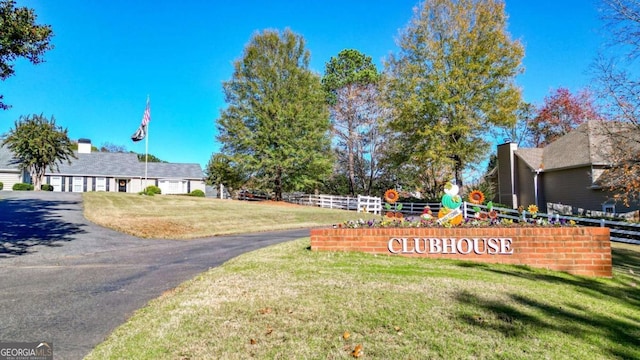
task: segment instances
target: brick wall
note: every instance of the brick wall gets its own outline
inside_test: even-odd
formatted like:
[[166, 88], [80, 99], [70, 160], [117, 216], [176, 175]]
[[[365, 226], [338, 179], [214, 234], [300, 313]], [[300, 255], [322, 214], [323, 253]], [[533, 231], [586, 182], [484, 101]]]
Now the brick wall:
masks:
[[315, 251], [358, 251], [370, 253], [417, 257], [458, 259], [482, 262], [516, 264], [567, 272], [576, 275], [612, 277], [611, 253], [609, 229], [597, 227], [548, 227], [497, 228], [387, 228], [353, 229], [337, 228], [315, 229], [311, 230], [311, 248]]

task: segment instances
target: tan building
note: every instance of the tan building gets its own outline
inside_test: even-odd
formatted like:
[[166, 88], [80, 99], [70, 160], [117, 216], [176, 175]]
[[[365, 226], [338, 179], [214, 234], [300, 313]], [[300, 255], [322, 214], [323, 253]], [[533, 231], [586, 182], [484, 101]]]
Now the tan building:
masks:
[[590, 210], [619, 213], [640, 209], [639, 203], [635, 203], [628, 207], [614, 201], [612, 192], [602, 186], [603, 179], [607, 174], [607, 170], [615, 163], [614, 154], [615, 145], [623, 138], [628, 139], [629, 135], [639, 130], [631, 128], [626, 124], [596, 121], [587, 121], [569, 133], [543, 148], [520, 148], [514, 143], [506, 143], [498, 146], [498, 168], [493, 180], [496, 184], [496, 202], [515, 208], [536, 203], [542, 213], [547, 211], [547, 203], [568, 205], [576, 209]]
[[19, 169], [19, 165], [12, 152], [7, 148], [7, 147], [0, 145], [0, 181], [3, 185], [3, 190], [11, 190], [14, 184], [24, 182], [29, 180], [29, 174]]

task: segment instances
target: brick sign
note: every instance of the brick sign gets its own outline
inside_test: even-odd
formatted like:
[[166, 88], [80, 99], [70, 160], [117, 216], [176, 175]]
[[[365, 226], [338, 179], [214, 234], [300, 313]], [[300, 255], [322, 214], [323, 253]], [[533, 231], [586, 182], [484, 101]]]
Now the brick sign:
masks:
[[609, 229], [597, 227], [506, 227], [484, 228], [364, 228], [356, 229], [340, 228], [312, 229], [311, 234], [311, 248], [315, 251], [357, 251], [378, 254], [432, 258], [445, 258], [485, 262], [515, 264], [568, 272], [575, 275], [606, 277], [612, 277], [612, 267]]

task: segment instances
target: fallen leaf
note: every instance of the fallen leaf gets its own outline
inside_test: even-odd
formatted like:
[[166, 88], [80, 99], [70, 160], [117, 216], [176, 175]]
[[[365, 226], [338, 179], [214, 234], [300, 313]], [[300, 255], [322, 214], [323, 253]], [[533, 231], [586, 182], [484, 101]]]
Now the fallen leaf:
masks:
[[265, 307], [267, 308], [260, 309], [260, 313], [262, 314], [266, 314], [271, 313], [272, 309], [269, 307]]
[[394, 326], [395, 331], [399, 332], [401, 329], [399, 326]]
[[267, 335], [271, 334], [273, 332], [273, 328], [269, 326], [267, 329], [266, 334]]
[[345, 340], [349, 339], [351, 335], [350, 334], [348, 331], [345, 331], [343, 334], [343, 339]]
[[362, 345], [358, 343], [352, 352], [352, 356], [356, 358], [362, 356]]
[[252, 338], [251, 340], [250, 338], [250, 343], [251, 345], [255, 345], [257, 342], [256, 340]]

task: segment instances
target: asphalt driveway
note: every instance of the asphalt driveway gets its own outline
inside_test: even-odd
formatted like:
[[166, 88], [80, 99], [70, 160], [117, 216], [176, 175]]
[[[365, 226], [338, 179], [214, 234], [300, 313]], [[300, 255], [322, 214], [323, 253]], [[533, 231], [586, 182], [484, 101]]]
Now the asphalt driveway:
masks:
[[141, 239], [107, 229], [89, 222], [82, 217], [82, 200], [80, 194], [43, 192], [0, 192], [0, 341], [38, 342], [43, 341], [53, 342], [55, 359], [81, 359], [138, 309], [164, 292], [191, 278], [240, 254], [273, 244], [309, 236], [309, 230], [299, 230], [218, 237], [187, 241]]

